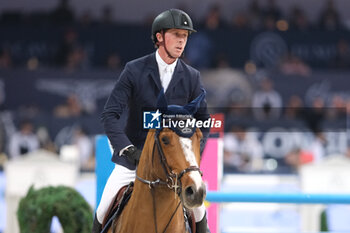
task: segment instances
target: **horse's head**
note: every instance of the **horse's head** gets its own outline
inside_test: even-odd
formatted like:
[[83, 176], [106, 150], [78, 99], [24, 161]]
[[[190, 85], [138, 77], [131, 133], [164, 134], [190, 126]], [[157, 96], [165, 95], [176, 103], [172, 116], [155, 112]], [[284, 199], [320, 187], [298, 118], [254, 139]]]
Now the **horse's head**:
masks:
[[203, 93], [190, 103], [184, 106], [172, 105], [168, 105], [165, 96], [163, 92], [161, 92], [158, 98], [157, 106], [163, 114], [164, 122], [168, 125], [163, 125], [162, 129], [156, 131], [154, 139], [155, 139], [156, 150], [160, 157], [161, 164], [166, 175], [166, 179], [169, 186], [175, 190], [187, 208], [193, 208], [202, 204], [205, 198], [206, 190], [204, 183], [201, 176], [202, 174], [199, 168], [200, 162], [200, 142], [202, 138], [202, 134], [200, 130], [195, 127], [193, 115], [197, 112], [198, 107], [205, 96], [205, 92], [203, 89]]
[[183, 203], [186, 208], [192, 208], [200, 206], [203, 202], [206, 194], [206, 188], [202, 179], [200, 169], [199, 171], [200, 159], [200, 141], [202, 137], [201, 131], [197, 128], [191, 137], [184, 137], [180, 136], [170, 129], [163, 129], [157, 134], [155, 134], [156, 147], [157, 147], [156, 151], [160, 157], [161, 162], [166, 175], [166, 179], [169, 187], [173, 189], [180, 197]]

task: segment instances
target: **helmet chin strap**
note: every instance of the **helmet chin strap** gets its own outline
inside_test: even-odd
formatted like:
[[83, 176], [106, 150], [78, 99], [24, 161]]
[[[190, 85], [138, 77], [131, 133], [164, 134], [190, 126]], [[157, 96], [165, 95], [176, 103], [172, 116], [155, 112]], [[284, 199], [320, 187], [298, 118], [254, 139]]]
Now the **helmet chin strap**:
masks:
[[172, 59], [176, 59], [176, 57], [173, 57], [168, 50], [166, 46], [165, 39], [165, 35], [164, 31], [160, 32], [162, 33], [163, 41], [163, 43], [162, 41], [166, 54], [167, 52], [167, 56]]

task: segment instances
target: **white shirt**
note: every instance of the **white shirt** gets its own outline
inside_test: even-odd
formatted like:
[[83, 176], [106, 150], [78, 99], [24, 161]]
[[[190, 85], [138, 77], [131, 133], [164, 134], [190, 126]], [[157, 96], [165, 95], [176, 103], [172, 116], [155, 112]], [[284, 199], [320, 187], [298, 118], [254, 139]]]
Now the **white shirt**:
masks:
[[159, 52], [157, 49], [156, 54], [156, 59], [158, 66], [160, 78], [161, 83], [163, 88], [165, 93], [171, 80], [177, 63], [177, 58], [172, 64], [168, 64], [160, 57]]
[[[159, 52], [157, 49], [156, 54], [156, 61], [158, 65], [158, 67], [160, 78], [161, 84], [164, 90], [165, 93], [167, 89], [172, 78], [177, 62], [178, 59], [175, 60], [172, 64], [168, 64], [160, 57]], [[125, 150], [131, 146], [133, 145], [129, 145], [119, 151], [119, 156], [121, 156]]]

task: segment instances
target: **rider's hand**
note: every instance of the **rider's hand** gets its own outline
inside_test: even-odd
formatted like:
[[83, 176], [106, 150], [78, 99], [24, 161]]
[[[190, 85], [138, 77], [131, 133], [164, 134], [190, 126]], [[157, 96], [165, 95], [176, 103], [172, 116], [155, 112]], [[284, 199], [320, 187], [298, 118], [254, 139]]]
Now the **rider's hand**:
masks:
[[142, 151], [138, 149], [134, 146], [131, 146], [127, 148], [123, 153], [123, 155], [125, 155], [130, 163], [135, 164], [133, 165], [138, 165], [140, 159], [141, 153]]

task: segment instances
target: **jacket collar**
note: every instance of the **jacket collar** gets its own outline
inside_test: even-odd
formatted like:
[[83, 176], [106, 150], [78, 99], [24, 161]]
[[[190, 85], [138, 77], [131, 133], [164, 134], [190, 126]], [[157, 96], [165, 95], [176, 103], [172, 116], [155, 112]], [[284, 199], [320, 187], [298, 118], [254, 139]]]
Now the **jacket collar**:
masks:
[[[163, 89], [162, 88], [161, 81], [160, 81], [158, 65], [156, 60], [156, 56], [155, 52], [151, 54], [148, 57], [147, 65], [150, 73], [149, 73], [159, 90]], [[172, 87], [176, 85], [178, 81], [180, 81], [183, 77], [182, 73], [183, 71], [183, 63], [181, 59], [178, 59], [171, 81], [167, 89], [166, 94], [170, 89], [171, 91]]]

